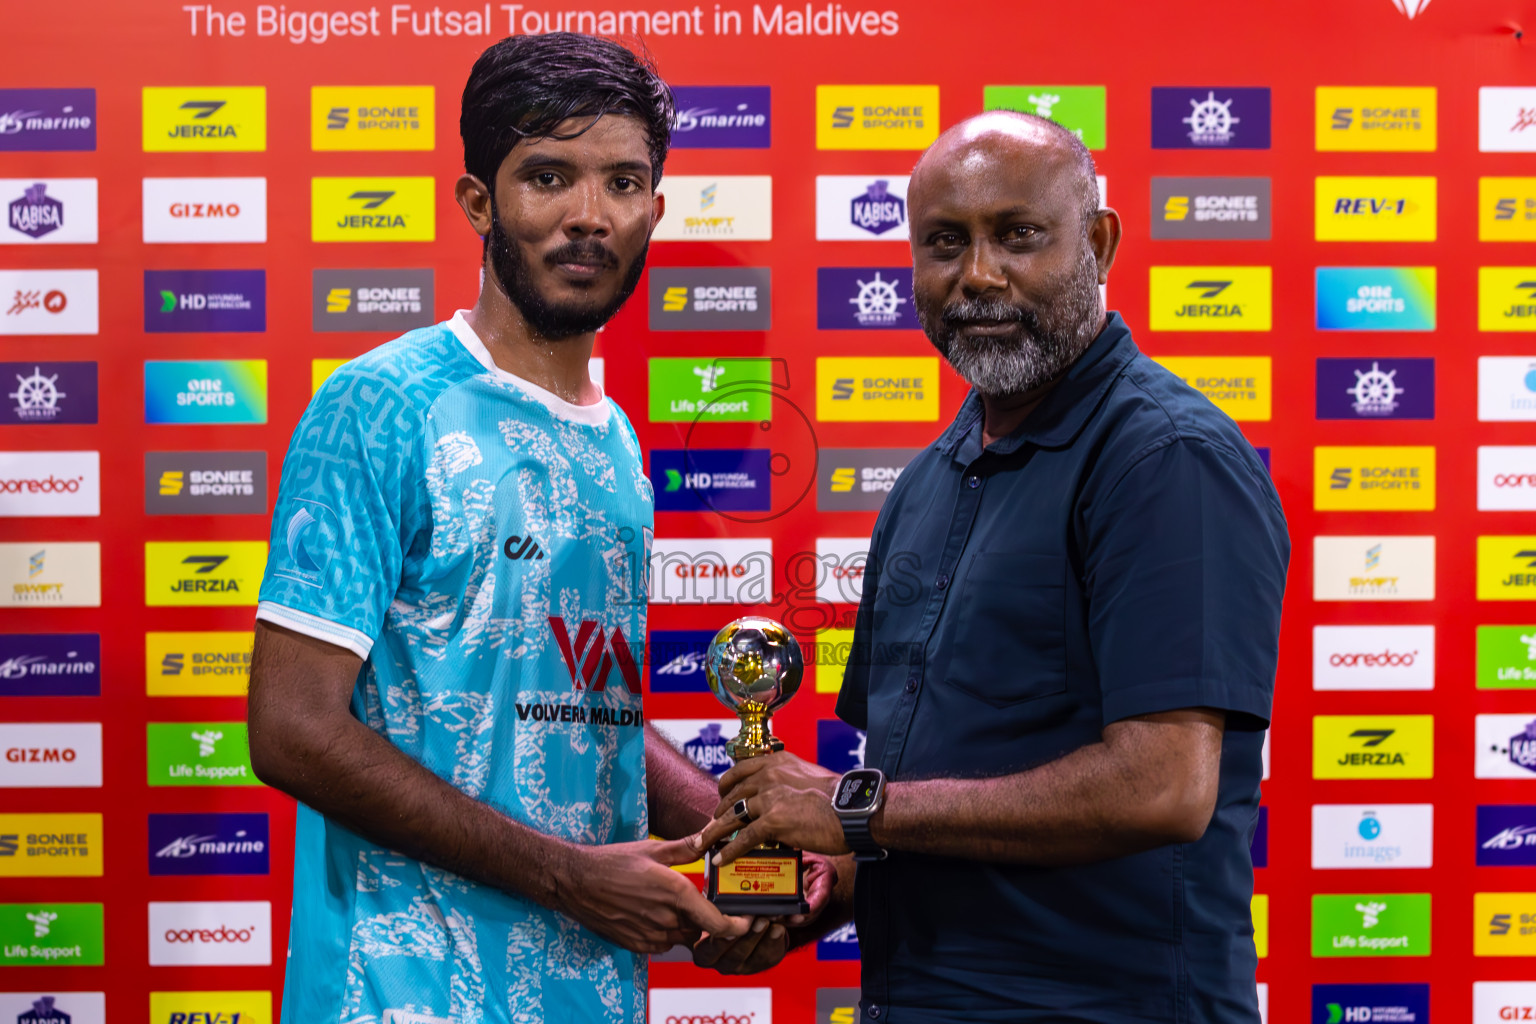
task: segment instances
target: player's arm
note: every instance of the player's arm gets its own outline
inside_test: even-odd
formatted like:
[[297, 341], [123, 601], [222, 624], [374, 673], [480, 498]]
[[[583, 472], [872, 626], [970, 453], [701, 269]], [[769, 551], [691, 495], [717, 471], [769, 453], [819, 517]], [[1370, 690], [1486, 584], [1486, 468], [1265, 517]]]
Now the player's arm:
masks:
[[693, 861], [698, 854], [684, 842], [659, 843], [648, 841], [597, 846], [568, 843], [520, 824], [456, 789], [352, 716], [349, 705], [363, 660], [350, 650], [258, 620], [248, 705], [251, 758], [258, 777], [372, 842], [562, 912], [611, 941], [638, 952], [662, 952], [679, 942], [691, 942], [700, 930], [729, 936], [743, 933], [747, 922], [723, 916], [683, 877], [668, 866]]
[[718, 797], [715, 779], [701, 769], [648, 723], [645, 738], [648, 807], [650, 832], [664, 839], [680, 839], [696, 833], [711, 820]]

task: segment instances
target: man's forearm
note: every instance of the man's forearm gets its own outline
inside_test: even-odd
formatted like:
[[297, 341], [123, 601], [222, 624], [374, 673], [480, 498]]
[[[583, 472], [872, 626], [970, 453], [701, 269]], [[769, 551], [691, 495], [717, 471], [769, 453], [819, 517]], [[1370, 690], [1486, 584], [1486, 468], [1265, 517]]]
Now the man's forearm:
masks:
[[647, 794], [650, 832], [665, 839], [678, 839], [697, 833], [711, 820], [719, 795], [715, 779], [702, 770], [651, 726], [646, 724], [646, 743]]

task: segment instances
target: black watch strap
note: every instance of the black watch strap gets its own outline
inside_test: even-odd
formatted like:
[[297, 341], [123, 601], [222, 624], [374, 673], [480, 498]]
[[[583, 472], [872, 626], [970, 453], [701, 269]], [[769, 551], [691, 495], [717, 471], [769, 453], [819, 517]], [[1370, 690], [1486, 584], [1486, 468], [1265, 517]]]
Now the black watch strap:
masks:
[[869, 816], [841, 816], [841, 823], [846, 843], [853, 852], [856, 861], [878, 861], [887, 858], [887, 851], [874, 841], [869, 828]]

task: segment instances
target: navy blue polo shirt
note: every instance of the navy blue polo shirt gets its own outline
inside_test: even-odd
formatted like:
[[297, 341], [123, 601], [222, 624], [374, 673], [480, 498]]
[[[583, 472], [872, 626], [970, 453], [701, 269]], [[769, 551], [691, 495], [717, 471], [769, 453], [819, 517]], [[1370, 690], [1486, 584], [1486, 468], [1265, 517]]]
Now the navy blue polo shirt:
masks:
[[1270, 715], [1289, 542], [1279, 499], [1259, 457], [1235, 424], [1209, 401], [1138, 351], [1121, 317], [1110, 313], [1105, 329], [1059, 384], [1012, 435], [983, 447], [981, 401], [971, 393], [950, 427], [901, 474], [877, 521], [838, 716], [867, 733], [866, 762], [894, 780], [998, 776], [1023, 771], [1100, 740], [1103, 727], [1130, 716], [1202, 706], [1228, 711], [1215, 815], [1201, 840], [1089, 864], [1052, 867], [1019, 866], [902, 853], [858, 869], [856, 916], [862, 959], [862, 1020], [882, 1024], [975, 1024], [979, 1022], [1257, 1022], [1249, 844], [1257, 820], [1263, 733]]

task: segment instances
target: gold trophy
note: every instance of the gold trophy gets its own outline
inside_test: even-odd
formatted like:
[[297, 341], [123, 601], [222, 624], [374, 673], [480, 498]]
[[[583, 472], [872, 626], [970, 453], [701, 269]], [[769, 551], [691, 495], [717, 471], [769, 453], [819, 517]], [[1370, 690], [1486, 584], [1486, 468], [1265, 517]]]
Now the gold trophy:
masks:
[[[768, 731], [770, 715], [787, 703], [799, 687], [804, 669], [803, 656], [797, 641], [780, 623], [767, 617], [749, 616], [731, 621], [717, 633], [708, 650], [705, 666], [710, 687], [716, 698], [740, 718], [740, 734], [725, 747], [735, 761], [781, 751], [785, 745]], [[762, 844], [729, 864], [715, 868], [707, 856], [707, 897], [724, 913], [734, 915], [783, 916], [808, 912], [809, 906], [804, 898], [801, 851], [775, 843]], [[734, 810], [744, 825], [750, 822], [741, 804]]]

